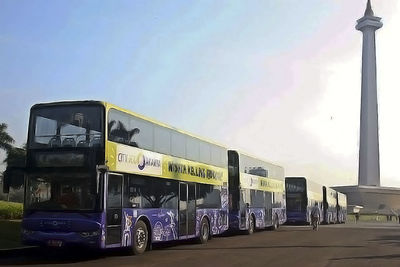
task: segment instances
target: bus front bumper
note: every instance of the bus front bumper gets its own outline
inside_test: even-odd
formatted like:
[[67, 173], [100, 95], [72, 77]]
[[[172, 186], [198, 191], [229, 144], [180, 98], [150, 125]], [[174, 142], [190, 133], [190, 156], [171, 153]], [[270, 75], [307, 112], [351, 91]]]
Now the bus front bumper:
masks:
[[34, 231], [23, 229], [22, 232], [22, 243], [25, 245], [52, 247], [62, 248], [63, 247], [77, 247], [79, 246], [91, 248], [101, 248], [102, 234], [100, 230], [89, 232], [54, 232]]

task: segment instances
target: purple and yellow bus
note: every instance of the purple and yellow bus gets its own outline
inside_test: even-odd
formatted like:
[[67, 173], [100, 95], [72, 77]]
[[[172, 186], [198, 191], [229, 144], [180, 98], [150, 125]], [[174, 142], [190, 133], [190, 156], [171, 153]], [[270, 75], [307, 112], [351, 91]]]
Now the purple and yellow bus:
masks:
[[276, 229], [282, 224], [286, 222], [286, 211], [284, 181], [284, 171], [282, 167], [266, 162], [233, 150], [228, 150], [229, 202], [229, 225], [231, 231], [245, 231], [249, 234], [253, 233], [255, 229], [261, 229], [269, 227]]
[[323, 212], [322, 223], [326, 224], [335, 223], [337, 222], [337, 194], [338, 192], [326, 186], [323, 186]]
[[337, 193], [337, 222], [340, 223], [345, 223], [347, 219], [347, 197], [345, 194], [338, 192]]
[[131, 248], [135, 254], [140, 254], [151, 247], [151, 243], [195, 238], [204, 243], [213, 235], [220, 234], [228, 229], [228, 178], [227, 149], [222, 146], [191, 135], [105, 102], [93, 101], [76, 101], [41, 104], [31, 107], [28, 138], [27, 163], [25, 174], [25, 194], [22, 239], [24, 244], [62, 247], [80, 245], [101, 249], [121, 247]]
[[286, 177], [285, 180], [286, 188], [287, 218], [287, 222], [296, 224], [311, 223], [311, 218], [310, 216], [312, 208], [316, 202], [321, 212], [320, 218], [323, 218], [323, 188], [322, 186], [303, 177]]

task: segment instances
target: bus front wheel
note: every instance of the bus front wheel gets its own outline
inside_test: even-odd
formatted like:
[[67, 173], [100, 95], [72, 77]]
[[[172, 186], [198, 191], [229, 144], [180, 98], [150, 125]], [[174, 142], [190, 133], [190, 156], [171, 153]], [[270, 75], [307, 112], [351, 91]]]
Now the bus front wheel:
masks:
[[203, 218], [201, 222], [200, 229], [200, 235], [198, 239], [199, 243], [203, 244], [207, 243], [207, 242], [210, 237], [210, 229], [208, 221], [206, 218]]
[[139, 255], [144, 253], [148, 245], [149, 239], [148, 230], [146, 224], [141, 220], [140, 220], [136, 223], [133, 234], [132, 246], [133, 252], [135, 255]]

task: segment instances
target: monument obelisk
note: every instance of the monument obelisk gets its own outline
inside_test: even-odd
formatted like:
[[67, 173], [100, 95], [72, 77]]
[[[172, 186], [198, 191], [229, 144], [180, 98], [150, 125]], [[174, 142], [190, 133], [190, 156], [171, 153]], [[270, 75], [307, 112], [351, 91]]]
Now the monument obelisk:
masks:
[[375, 17], [372, 9], [370, 0], [368, 0], [366, 9], [363, 17], [357, 21], [356, 29], [362, 32], [363, 36], [362, 53], [362, 74], [361, 97], [360, 132], [359, 163], [359, 168], [358, 185], [352, 186], [336, 186], [334, 189], [347, 195], [348, 210], [350, 213], [391, 215], [400, 216], [400, 188], [396, 187], [380, 187], [379, 145], [378, 120], [377, 87], [376, 62], [375, 31], [383, 26], [380, 17]]
[[360, 121], [359, 165], [359, 171], [358, 184], [369, 186], [380, 186], [380, 174], [379, 151], [378, 116], [377, 91], [376, 58], [375, 31], [383, 26], [380, 17], [374, 16], [370, 0], [368, 0], [364, 16], [357, 21], [356, 29], [363, 33], [362, 64], [361, 106]]

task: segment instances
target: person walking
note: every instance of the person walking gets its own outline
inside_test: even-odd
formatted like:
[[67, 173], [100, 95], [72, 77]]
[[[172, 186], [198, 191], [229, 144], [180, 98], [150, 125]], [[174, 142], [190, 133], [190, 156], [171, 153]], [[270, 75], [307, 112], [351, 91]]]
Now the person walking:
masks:
[[318, 230], [318, 226], [320, 219], [320, 210], [318, 206], [318, 203], [315, 203], [314, 207], [311, 210], [311, 222], [313, 230]]
[[355, 222], [357, 225], [357, 223], [359, 219], [359, 214], [358, 211], [355, 215]]

